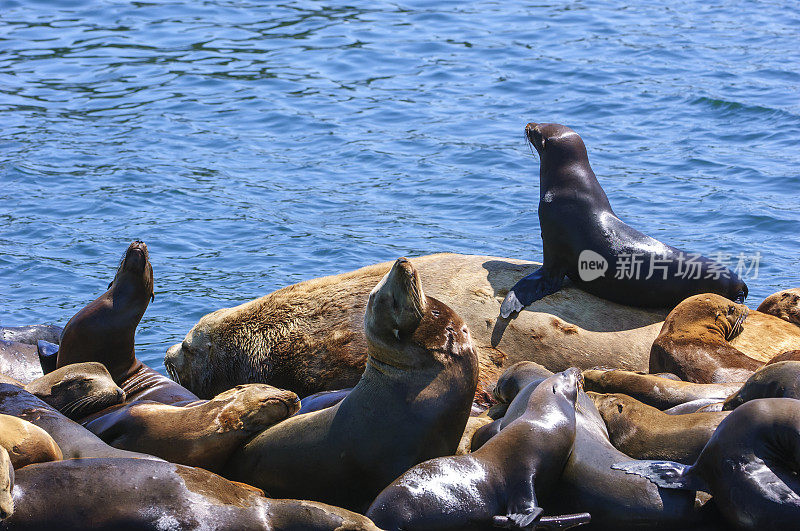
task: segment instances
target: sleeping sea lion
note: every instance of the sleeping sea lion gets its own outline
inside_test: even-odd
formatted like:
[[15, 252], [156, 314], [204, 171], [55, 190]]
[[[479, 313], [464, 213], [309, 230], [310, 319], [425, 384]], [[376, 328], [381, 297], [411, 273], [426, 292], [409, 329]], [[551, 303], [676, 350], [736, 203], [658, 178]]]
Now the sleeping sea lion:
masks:
[[589, 392], [587, 394], [593, 401], [605, 423], [612, 443], [617, 449], [635, 459], [661, 459], [690, 464], [695, 461], [721, 421], [727, 416], [728, 412], [712, 413], [694, 413], [678, 415], [669, 415], [655, 408], [623, 394], [601, 394]]
[[502, 304], [500, 314], [504, 319], [537, 300], [560, 290], [565, 275], [581, 289], [605, 299], [626, 305], [650, 307], [673, 307], [688, 296], [703, 293], [717, 293], [731, 300], [743, 301], [749, 292], [746, 284], [730, 269], [705, 257], [669, 246], [632, 228], [617, 217], [590, 166], [585, 146], [580, 136], [570, 128], [559, 124], [528, 123], [525, 129], [527, 140], [536, 150], [540, 159], [540, 199], [538, 211], [543, 248], [543, 267], [519, 281], [509, 292]]
[[747, 356], [728, 343], [741, 332], [749, 311], [747, 307], [711, 293], [689, 297], [678, 305], [667, 317], [662, 328], [651, 349], [650, 362], [650, 372], [669, 371], [690, 382], [703, 383], [742, 382], [765, 363]]
[[364, 510], [384, 487], [414, 465], [431, 458], [453, 454], [465, 429], [477, 383], [478, 366], [469, 330], [460, 318], [446, 305], [424, 294], [418, 273], [408, 259], [400, 258], [370, 294], [363, 321], [369, 347], [367, 364], [362, 378], [344, 400], [326, 409], [292, 417], [262, 432], [232, 455], [225, 476], [261, 488], [273, 495], [317, 500], [354, 510]]
[[179, 385], [141, 363], [135, 356], [134, 339], [136, 329], [150, 301], [154, 299], [154, 286], [153, 271], [146, 244], [137, 240], [130, 244], [107, 291], [73, 316], [64, 328], [58, 353], [56, 366], [60, 368], [69, 364], [91, 361], [102, 363], [125, 393], [128, 401], [151, 400], [168, 404], [175, 404], [195, 401], [199, 398]]
[[300, 408], [300, 401], [294, 393], [262, 384], [247, 384], [227, 391], [208, 401], [201, 401], [180, 407], [149, 401], [136, 401], [105, 410], [83, 422], [84, 427], [115, 448], [150, 454], [174, 463], [200, 467], [215, 472], [220, 470], [234, 450], [255, 434], [294, 414]]
[[800, 288], [794, 288], [777, 292], [769, 296], [758, 306], [757, 310], [763, 313], [773, 315], [786, 321], [794, 324], [800, 327]]
[[27, 421], [10, 415], [0, 414], [0, 446], [7, 450], [12, 465], [16, 470], [33, 463], [61, 460], [63, 455], [59, 447], [49, 434], [37, 426]]

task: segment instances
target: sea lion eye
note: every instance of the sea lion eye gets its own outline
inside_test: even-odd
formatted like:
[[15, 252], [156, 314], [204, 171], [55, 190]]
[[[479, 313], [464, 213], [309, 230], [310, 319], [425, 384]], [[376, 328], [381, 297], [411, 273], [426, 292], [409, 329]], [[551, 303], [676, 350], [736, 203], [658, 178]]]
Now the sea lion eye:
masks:
[[623, 409], [623, 405], [621, 404], [617, 404], [618, 412], [621, 413], [622, 413]]
[[438, 317], [440, 314], [441, 313], [437, 310], [432, 310], [431, 312], [433, 316]]

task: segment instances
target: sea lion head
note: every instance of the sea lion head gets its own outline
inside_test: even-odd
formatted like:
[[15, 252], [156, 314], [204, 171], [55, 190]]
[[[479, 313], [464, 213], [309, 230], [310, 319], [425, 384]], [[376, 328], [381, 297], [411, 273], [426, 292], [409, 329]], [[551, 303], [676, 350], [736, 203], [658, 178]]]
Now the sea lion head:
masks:
[[758, 307], [758, 311], [775, 316], [800, 326], [800, 289], [796, 288], [781, 291], [773, 294], [766, 298]]
[[297, 413], [300, 407], [300, 400], [295, 393], [264, 384], [245, 384], [239, 385], [216, 396], [212, 401], [217, 401], [224, 404], [217, 416], [218, 431], [228, 431], [232, 429], [240, 429], [251, 433], [259, 432]]
[[13, 466], [9, 455], [5, 448], [0, 445], [0, 520], [4, 520], [13, 514], [14, 510], [14, 506], [12, 492], [14, 486], [15, 474]]
[[634, 429], [634, 425], [630, 417], [634, 413], [637, 402], [632, 398], [627, 395], [619, 393], [598, 393], [590, 391], [586, 393], [593, 402], [598, 411], [602, 417], [610, 431], [613, 427], [625, 427], [629, 429]]
[[111, 406], [122, 403], [125, 399], [125, 393], [114, 381], [104, 365], [97, 362], [83, 362], [64, 366], [27, 384], [25, 389], [53, 407], [72, 420], [78, 420]]
[[550, 160], [588, 160], [587, 152], [583, 141], [578, 133], [564, 125], [552, 123], [527, 123], [525, 130], [526, 138], [540, 156], [543, 171]]
[[151, 300], [154, 300], [154, 281], [152, 265], [149, 260], [149, 253], [146, 244], [139, 240], [134, 240], [129, 246], [124, 254], [114, 278], [109, 285], [109, 289], [123, 282], [132, 282], [139, 287], [149, 296]]
[[668, 315], [667, 319], [671, 324], [673, 330], [688, 331], [712, 330], [722, 335], [727, 342], [741, 333], [745, 321], [749, 313], [747, 306], [735, 302], [723, 296], [711, 293], [690, 296], [683, 301]]
[[446, 365], [452, 360], [475, 355], [469, 330], [461, 318], [445, 304], [431, 297], [425, 296], [417, 271], [408, 259], [400, 257], [370, 294], [365, 313], [365, 330], [370, 348], [369, 354], [371, 360], [400, 369], [428, 367]]
[[553, 375], [553, 373], [537, 363], [529, 361], [521, 361], [512, 365], [507, 369], [503, 373], [498, 379], [492, 392], [493, 396], [500, 403], [509, 405], [521, 389], [536, 380], [541, 381]]

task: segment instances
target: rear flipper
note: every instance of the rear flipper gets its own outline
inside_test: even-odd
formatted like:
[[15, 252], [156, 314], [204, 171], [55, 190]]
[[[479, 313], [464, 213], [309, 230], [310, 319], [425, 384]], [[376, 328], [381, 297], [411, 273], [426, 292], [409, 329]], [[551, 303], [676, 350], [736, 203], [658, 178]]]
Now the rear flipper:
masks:
[[564, 273], [554, 273], [542, 266], [533, 273], [523, 278], [516, 283], [508, 293], [501, 305], [500, 313], [502, 318], [507, 318], [514, 312], [518, 312], [535, 301], [558, 291], [562, 286]]
[[612, 464], [611, 469], [621, 470], [628, 474], [640, 475], [660, 487], [665, 488], [692, 490], [708, 490], [703, 480], [695, 475], [691, 466], [671, 461], [640, 460]]
[[513, 517], [522, 515], [494, 516], [494, 523], [495, 527], [523, 530], [566, 530], [590, 522], [591, 518], [589, 513], [582, 513], [565, 515], [540, 517], [541, 508], [536, 518], [525, 526], [519, 526]]
[[493, 519], [493, 523], [495, 527], [500, 527], [510, 529], [524, 530], [525, 529], [534, 529], [532, 525], [542, 513], [543, 509], [539, 507], [531, 507], [530, 509], [523, 512], [517, 512], [502, 516], [495, 516]]

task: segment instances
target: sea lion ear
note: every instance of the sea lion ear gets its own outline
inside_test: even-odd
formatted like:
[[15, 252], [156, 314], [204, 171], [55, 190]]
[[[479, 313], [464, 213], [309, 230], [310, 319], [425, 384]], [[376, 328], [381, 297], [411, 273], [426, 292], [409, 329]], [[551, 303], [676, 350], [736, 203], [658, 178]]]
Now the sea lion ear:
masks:
[[110, 281], [107, 287], [107, 289], [110, 289], [113, 283], [113, 279], [111, 282]]

